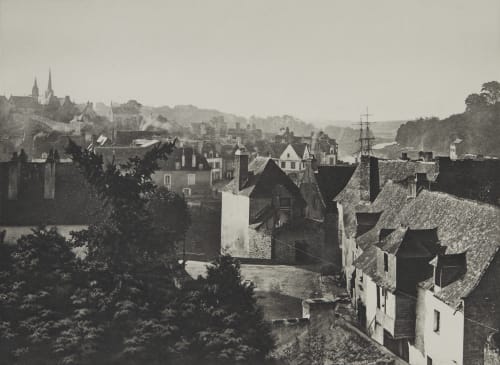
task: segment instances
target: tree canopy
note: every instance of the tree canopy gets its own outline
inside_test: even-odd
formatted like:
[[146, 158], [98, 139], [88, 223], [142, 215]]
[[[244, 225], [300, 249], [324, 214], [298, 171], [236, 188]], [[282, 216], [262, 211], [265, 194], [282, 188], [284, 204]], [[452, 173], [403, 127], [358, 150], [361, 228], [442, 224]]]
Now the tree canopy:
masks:
[[[17, 245], [0, 244], [0, 351], [3, 356], [0, 363], [36, 365], [65, 364], [207, 364], [262, 363], [273, 346], [270, 329], [253, 294], [253, 287], [242, 280], [238, 263], [228, 256], [219, 257], [208, 269], [206, 277], [191, 279], [185, 272], [176, 255], [175, 242], [182, 238], [189, 223], [189, 213], [184, 199], [155, 186], [151, 179], [159, 158], [167, 158], [174, 145], [162, 144], [152, 149], [142, 158], [134, 158], [122, 166], [110, 165], [104, 167], [101, 157], [70, 142], [67, 152], [80, 167], [85, 178], [95, 189], [103, 204], [103, 218], [86, 229], [75, 233], [70, 240], [61, 236], [55, 228], [39, 228], [18, 240]], [[77, 247], [86, 254], [79, 258], [75, 253]]]

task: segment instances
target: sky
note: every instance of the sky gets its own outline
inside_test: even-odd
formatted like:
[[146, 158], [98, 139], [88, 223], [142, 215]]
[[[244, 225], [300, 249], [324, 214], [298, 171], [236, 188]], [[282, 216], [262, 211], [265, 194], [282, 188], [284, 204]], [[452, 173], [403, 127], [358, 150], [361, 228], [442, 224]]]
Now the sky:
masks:
[[483, 82], [500, 79], [500, 0], [490, 0], [230, 0], [0, 0], [0, 95], [25, 95], [30, 93], [35, 75], [42, 92], [46, 88], [49, 66], [52, 70], [53, 86], [57, 96], [69, 95], [77, 101], [123, 102], [133, 98], [148, 106], [190, 104], [245, 116], [290, 114], [309, 121], [342, 120], [357, 120], [368, 105], [375, 120], [403, 120], [424, 116], [442, 117], [463, 111], [465, 97], [472, 92], [478, 92]]

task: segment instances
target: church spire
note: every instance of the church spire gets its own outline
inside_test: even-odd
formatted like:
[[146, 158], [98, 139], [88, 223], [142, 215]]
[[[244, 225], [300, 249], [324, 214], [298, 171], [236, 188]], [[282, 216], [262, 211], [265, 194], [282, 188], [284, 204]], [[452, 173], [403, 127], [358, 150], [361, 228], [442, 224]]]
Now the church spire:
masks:
[[49, 67], [49, 75], [48, 84], [47, 91], [53, 92], [52, 85], [51, 73], [51, 69]]
[[32, 96], [34, 99], [38, 99], [39, 95], [39, 90], [37, 84], [37, 80], [35, 76], [34, 83], [32, 89]]

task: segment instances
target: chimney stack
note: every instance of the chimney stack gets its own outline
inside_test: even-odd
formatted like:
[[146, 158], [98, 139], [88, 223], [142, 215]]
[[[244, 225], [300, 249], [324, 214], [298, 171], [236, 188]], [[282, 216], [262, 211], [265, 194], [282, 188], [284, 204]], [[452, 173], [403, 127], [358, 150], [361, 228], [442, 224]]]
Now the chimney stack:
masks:
[[242, 147], [235, 152], [235, 178], [238, 183], [238, 191], [242, 189], [248, 178], [248, 166], [249, 158], [248, 154], [245, 149]]
[[360, 161], [358, 168], [360, 172], [360, 196], [361, 200], [369, 202], [373, 202], [378, 194], [380, 190], [379, 172], [378, 163], [378, 158], [371, 156], [361, 156]]
[[192, 159], [192, 167], [195, 168], [197, 167], [196, 160], [197, 160], [196, 157], [196, 153], [193, 148]]

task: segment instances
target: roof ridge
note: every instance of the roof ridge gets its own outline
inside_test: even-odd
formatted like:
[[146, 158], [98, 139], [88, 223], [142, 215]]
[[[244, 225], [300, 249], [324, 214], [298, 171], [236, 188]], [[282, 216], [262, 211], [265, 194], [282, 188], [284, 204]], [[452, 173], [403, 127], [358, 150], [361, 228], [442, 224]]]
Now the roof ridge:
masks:
[[441, 195], [447, 197], [457, 200], [463, 201], [474, 205], [487, 207], [493, 209], [491, 210], [495, 210], [500, 211], [500, 207], [489, 203], [477, 200], [462, 197], [449, 193], [437, 190], [433, 190], [423, 189], [419, 195], [423, 193], [429, 193], [437, 195]]

